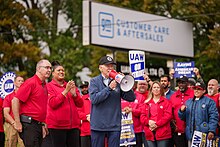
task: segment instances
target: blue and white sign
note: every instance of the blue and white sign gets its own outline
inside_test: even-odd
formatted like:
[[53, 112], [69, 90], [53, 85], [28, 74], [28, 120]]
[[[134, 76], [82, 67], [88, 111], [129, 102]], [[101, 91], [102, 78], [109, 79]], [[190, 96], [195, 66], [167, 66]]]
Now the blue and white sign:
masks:
[[121, 128], [120, 144], [120, 146], [124, 146], [135, 145], [136, 143], [136, 141], [134, 129], [132, 117], [132, 113], [131, 112], [127, 114], [128, 113], [122, 112]]
[[0, 81], [0, 96], [1, 98], [5, 98], [6, 96], [12, 92], [13, 92], [14, 88], [14, 78], [16, 77], [15, 73], [11, 72], [7, 72], [1, 76]]
[[175, 70], [174, 77], [177, 78], [178, 78], [182, 76], [191, 77], [195, 77], [194, 70], [193, 72], [195, 64], [193, 60], [192, 62], [174, 62], [174, 72]]
[[100, 12], [99, 15], [99, 34], [101, 37], [112, 38], [114, 37], [114, 28], [112, 24], [113, 22], [114, 24], [114, 19], [113, 15], [108, 13]]
[[209, 136], [205, 133], [198, 131], [194, 131], [193, 137], [192, 139], [192, 143], [190, 147], [220, 147], [219, 140], [220, 138], [217, 136], [216, 136], [211, 140], [210, 140], [206, 137]]
[[144, 77], [143, 77], [145, 70], [145, 53], [142, 51], [129, 51], [129, 59], [130, 69], [131, 73], [135, 80], [136, 81], [140, 80], [144, 80]]
[[136, 11], [115, 7], [104, 4], [98, 3], [91, 1], [83, 1], [83, 45], [87, 45], [91, 44], [98, 45], [107, 46], [125, 49], [135, 49], [155, 53], [165, 54], [172, 55], [188, 57], [194, 57], [193, 46], [193, 32], [191, 23], [159, 16]]

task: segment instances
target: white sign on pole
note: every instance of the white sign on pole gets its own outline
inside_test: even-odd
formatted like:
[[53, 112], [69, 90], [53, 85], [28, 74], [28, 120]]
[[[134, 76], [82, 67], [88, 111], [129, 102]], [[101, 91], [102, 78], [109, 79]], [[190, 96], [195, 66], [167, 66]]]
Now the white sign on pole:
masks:
[[83, 15], [83, 44], [86, 45], [92, 44], [97, 45], [107, 46], [125, 49], [135, 49], [155, 53], [180, 56], [190, 57], [194, 57], [193, 48], [193, 37], [192, 24], [187, 22], [182, 21], [159, 16], [136, 11], [120, 8], [98, 3], [93, 2], [89, 1], [84, 1], [84, 7], [85, 9]]
[[144, 80], [144, 77], [143, 77], [145, 70], [145, 53], [142, 51], [138, 51], [132, 50], [134, 51], [129, 51], [129, 57], [130, 69], [131, 73], [135, 80], [136, 81], [140, 80]]

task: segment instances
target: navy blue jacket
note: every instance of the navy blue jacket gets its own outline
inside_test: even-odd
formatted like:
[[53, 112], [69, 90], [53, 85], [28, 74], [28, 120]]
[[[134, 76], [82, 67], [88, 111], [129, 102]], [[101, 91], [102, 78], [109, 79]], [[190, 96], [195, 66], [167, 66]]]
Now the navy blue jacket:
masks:
[[186, 121], [186, 131], [185, 131], [187, 139], [190, 140], [192, 139], [193, 134], [195, 130], [205, 133], [211, 132], [215, 133], [217, 127], [218, 121], [218, 110], [217, 110], [215, 102], [211, 99], [205, 96], [202, 96], [199, 100], [195, 100], [195, 98], [187, 100], [186, 103], [186, 111], [182, 112], [179, 109], [178, 114], [179, 118]]
[[175, 92], [170, 89], [168, 89], [168, 91], [165, 96], [169, 101], [171, 96], [171, 95]]
[[134, 90], [127, 91], [129, 92], [124, 92], [120, 89], [119, 84], [117, 86], [115, 90], [112, 90], [103, 83], [103, 78], [101, 74], [100, 75], [91, 79], [89, 89], [89, 93], [92, 105], [91, 110], [91, 121], [90, 119], [91, 130], [102, 131], [120, 131], [121, 129], [121, 115], [122, 117], [121, 108], [121, 98], [127, 101], [131, 102], [135, 100], [135, 95], [133, 91]]

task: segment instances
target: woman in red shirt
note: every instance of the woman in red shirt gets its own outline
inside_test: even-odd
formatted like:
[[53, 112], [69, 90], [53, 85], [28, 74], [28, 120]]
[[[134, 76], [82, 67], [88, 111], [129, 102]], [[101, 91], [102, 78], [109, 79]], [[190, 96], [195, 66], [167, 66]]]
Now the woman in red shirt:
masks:
[[169, 101], [164, 97], [163, 96], [163, 89], [158, 81], [154, 81], [156, 82], [153, 82], [150, 88], [148, 97], [145, 101], [141, 109], [141, 115], [140, 117], [141, 121], [144, 125], [145, 136], [149, 147], [169, 147], [169, 144], [171, 136], [171, 130], [170, 123], [172, 116], [172, 107]]
[[52, 74], [53, 76], [52, 81], [47, 84], [48, 92], [48, 99], [47, 116], [46, 120], [51, 138], [53, 147], [79, 147], [80, 141], [80, 130], [79, 132], [80, 125], [80, 121], [79, 116], [77, 111], [77, 107], [82, 107], [83, 105], [83, 101], [80, 95], [80, 93], [78, 89], [75, 85], [74, 81], [70, 80], [72, 81], [67, 82], [64, 80], [65, 76], [65, 72], [63, 66], [60, 65], [59, 62], [55, 61], [56, 62], [52, 62], [53, 69]]

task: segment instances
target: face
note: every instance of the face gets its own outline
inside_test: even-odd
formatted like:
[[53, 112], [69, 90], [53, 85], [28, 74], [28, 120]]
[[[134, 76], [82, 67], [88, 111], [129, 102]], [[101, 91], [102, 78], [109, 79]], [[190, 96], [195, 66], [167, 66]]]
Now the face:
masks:
[[219, 89], [218, 85], [218, 81], [214, 79], [213, 79], [208, 82], [207, 92], [208, 90], [208, 95], [210, 95], [211, 96], [216, 94], [217, 92], [218, 94], [218, 87]]
[[196, 98], [200, 98], [205, 92], [206, 91], [200, 88], [194, 88], [194, 94]]
[[16, 88], [20, 88], [20, 87], [24, 82], [24, 78], [22, 77], [17, 77], [14, 82], [14, 84]]
[[167, 77], [161, 77], [160, 82], [163, 88], [166, 89], [167, 89], [170, 83], [171, 82], [169, 82]]
[[154, 96], [158, 96], [162, 94], [161, 93], [160, 85], [156, 83], [155, 82], [152, 86], [152, 92]]
[[37, 72], [41, 75], [42, 80], [44, 80], [50, 77], [51, 73], [51, 65], [49, 61], [45, 60], [44, 60], [40, 63], [39, 64], [37, 68]]
[[180, 92], [184, 93], [187, 89], [187, 82], [181, 81], [180, 82], [179, 80], [178, 85]]
[[147, 91], [148, 87], [148, 85], [146, 81], [138, 81], [137, 86], [137, 90], [141, 93], [145, 93]]
[[99, 65], [99, 69], [102, 74], [105, 78], [109, 78], [109, 75], [110, 71], [114, 69], [114, 65], [112, 64], [107, 64], [105, 65]]
[[84, 95], [88, 94], [88, 86], [83, 86], [81, 89], [82, 94]]
[[54, 70], [52, 74], [54, 79], [59, 80], [57, 81], [61, 81], [64, 80], [65, 76], [65, 72], [63, 67], [61, 66], [57, 66]]

